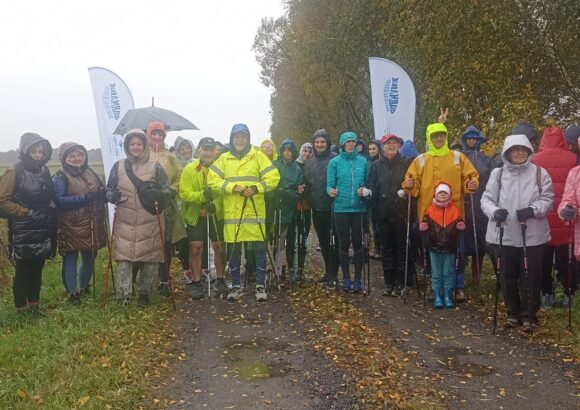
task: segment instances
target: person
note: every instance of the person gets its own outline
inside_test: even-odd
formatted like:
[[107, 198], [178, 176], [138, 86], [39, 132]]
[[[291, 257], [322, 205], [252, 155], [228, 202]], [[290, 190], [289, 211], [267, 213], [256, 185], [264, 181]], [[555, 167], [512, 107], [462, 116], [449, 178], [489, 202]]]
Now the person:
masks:
[[[547, 215], [553, 207], [554, 195], [551, 178], [546, 170], [531, 163], [533, 148], [525, 134], [507, 136], [502, 147], [503, 166], [492, 171], [481, 201], [481, 208], [489, 219], [486, 236], [487, 242], [496, 245], [500, 244], [499, 239], [500, 225], [504, 230], [501, 249], [500, 285], [507, 310], [506, 327], [510, 328], [522, 323], [524, 331], [531, 332], [537, 321], [537, 315], [540, 305], [540, 285], [542, 273], [542, 261], [545, 244], [551, 239]], [[524, 237], [526, 249], [524, 254]]]
[[178, 136], [174, 142], [173, 151], [178, 161], [182, 168], [193, 161], [194, 146], [193, 142], [185, 138]]
[[[153, 121], [149, 123], [146, 134], [151, 154], [153, 160], [159, 163], [169, 181], [171, 196], [164, 213], [165, 219], [164, 233], [166, 260], [160, 265], [159, 280], [159, 294], [163, 296], [169, 296], [171, 292], [169, 283], [170, 279], [170, 273], [171, 261], [174, 249], [173, 244], [187, 237], [185, 226], [178, 208], [177, 199], [179, 188], [179, 181], [182, 168], [176, 156], [168, 151], [165, 144], [166, 130], [164, 123]], [[186, 269], [183, 276], [189, 276]]]
[[[66, 142], [60, 145], [58, 152], [62, 168], [52, 177], [55, 198], [55, 202], [58, 213], [58, 251], [62, 258], [62, 278], [70, 303], [79, 303], [81, 296], [89, 294], [91, 279], [95, 272], [94, 267], [98, 250], [106, 246], [106, 189], [101, 179], [88, 165], [88, 156], [85, 147], [73, 142]], [[79, 254], [81, 258], [80, 268], [76, 268]]]
[[540, 142], [539, 151], [532, 157], [532, 163], [545, 169], [548, 173], [552, 181], [554, 194], [554, 207], [547, 217], [550, 228], [550, 240], [546, 243], [543, 256], [541, 286], [543, 307], [551, 308], [554, 301], [554, 293], [552, 277], [553, 268], [557, 271], [557, 276], [566, 289], [568, 260], [569, 228], [558, 216], [558, 210], [564, 191], [564, 187], [568, 174], [576, 165], [576, 156], [571, 152], [567, 150], [567, 146], [563, 131], [558, 127], [547, 127], [544, 132]]
[[18, 313], [22, 315], [29, 314], [36, 319], [44, 316], [40, 309], [40, 297], [43, 268], [46, 260], [55, 256], [57, 244], [56, 239], [56, 214], [53, 202], [53, 189], [50, 171], [46, 165], [52, 154], [52, 148], [49, 142], [36, 133], [29, 132], [21, 135], [19, 147], [19, 161], [5, 171], [0, 180], [0, 208], [7, 217], [8, 223], [9, 249], [10, 258], [15, 263], [15, 274], [12, 287], [15, 307]]
[[399, 152], [402, 156], [411, 160], [415, 159], [419, 154], [419, 153], [414, 142], [411, 140], [405, 140]]
[[570, 151], [576, 155], [577, 160], [576, 164], [580, 166], [580, 149], [578, 144], [578, 140], [580, 137], [580, 126], [576, 125], [569, 125], [564, 132], [565, 137], [567, 144], [569, 152]]
[[215, 158], [215, 142], [213, 138], [206, 137], [201, 139], [198, 145], [200, 154], [200, 158], [187, 165], [182, 172], [179, 185], [179, 195], [182, 201], [182, 215], [187, 225], [190, 253], [190, 265], [192, 269], [191, 296], [196, 301], [203, 297], [201, 282], [202, 254], [209, 230], [209, 234], [215, 254], [214, 261], [216, 268], [216, 283], [217, 297], [227, 297], [227, 288], [224, 275], [225, 267], [225, 246], [223, 242], [223, 199], [220, 191], [214, 193], [207, 183], [208, 170]]
[[426, 137], [429, 151], [418, 156], [413, 160], [406, 173], [402, 187], [414, 197], [418, 199], [418, 214], [421, 219], [426, 210], [431, 204], [433, 197], [433, 186], [442, 181], [446, 181], [450, 185], [452, 194], [452, 201], [460, 211], [463, 218], [464, 213], [463, 200], [465, 193], [469, 192], [474, 193], [478, 189], [479, 177], [478, 172], [464, 154], [449, 149], [447, 139], [448, 131], [443, 123], [432, 123], [427, 128]]
[[[533, 125], [528, 122], [523, 121], [515, 124], [511, 131], [511, 135], [517, 135], [522, 134], [526, 136], [533, 148], [535, 146], [538, 137], [538, 133], [536, 129]], [[499, 168], [503, 166], [503, 162], [502, 147], [496, 153], [490, 160], [490, 168], [492, 169]]]
[[266, 155], [272, 162], [277, 159], [278, 159], [278, 154], [276, 151], [276, 147], [274, 143], [271, 139], [264, 139], [260, 144], [260, 151]]
[[[398, 191], [411, 161], [401, 156], [399, 150], [403, 143], [402, 139], [393, 134], [388, 134], [382, 137], [383, 155], [371, 165], [369, 177], [369, 187], [372, 192], [372, 213], [378, 225], [381, 236], [382, 252], [381, 257], [385, 288], [383, 292], [383, 296], [399, 296], [405, 285], [406, 242], [407, 216], [407, 200], [399, 196]], [[409, 267], [414, 264], [409, 263]]]
[[377, 140], [373, 140], [369, 142], [368, 147], [368, 155], [367, 159], [372, 163], [378, 160], [381, 156], [381, 142]]
[[265, 211], [264, 194], [274, 190], [278, 185], [280, 178], [279, 172], [265, 154], [250, 145], [250, 131], [246, 124], [235, 124], [230, 133], [230, 151], [221, 155], [209, 168], [208, 183], [213, 192], [219, 191], [223, 194], [224, 210], [224, 236], [232, 279], [232, 287], [228, 295], [228, 300], [239, 300], [243, 295], [240, 276], [241, 254], [241, 248], [244, 243], [251, 243], [255, 255], [256, 275], [256, 291], [255, 296], [257, 301], [264, 301], [268, 299], [265, 287], [266, 259], [267, 246], [264, 227]]
[[[374, 254], [371, 256], [376, 259], [381, 257], [381, 245], [379, 229], [379, 224], [377, 218], [375, 217], [373, 208], [369, 208], [369, 216], [372, 229], [374, 246]], [[371, 140], [368, 145], [368, 154], [367, 158], [370, 164], [371, 165], [378, 160], [381, 156], [381, 142], [377, 140]]]
[[[189, 241], [187, 237], [176, 240], [173, 246], [176, 254], [182, 266], [184, 280], [187, 284], [191, 284], [193, 277], [189, 262], [190, 255], [189, 254]], [[178, 136], [174, 142], [173, 151], [181, 167], [183, 168], [194, 160], [194, 153], [195, 151], [193, 142], [180, 136]], [[181, 214], [181, 204], [178, 197], [177, 200], [177, 205]]]
[[[298, 187], [299, 199], [296, 205], [295, 217], [291, 222], [288, 228], [287, 243], [287, 260], [289, 269], [296, 272], [296, 277], [300, 280], [304, 278], [304, 273], [307, 251], [307, 241], [309, 234], [312, 221], [311, 209], [306, 194], [306, 187], [303, 176], [303, 182]], [[312, 158], [313, 154], [313, 146], [311, 142], [302, 144], [299, 155], [296, 162], [303, 174], [304, 164]], [[295, 249], [298, 248], [297, 268], [294, 263]]]
[[[364, 156], [360, 155], [356, 149], [357, 137], [354, 132], [345, 132], [340, 137], [339, 142], [341, 149], [340, 155], [331, 159], [328, 164], [326, 190], [327, 194], [335, 200], [333, 209], [339, 248], [339, 260], [343, 278], [343, 291], [348, 292], [360, 293], [363, 291], [361, 278], [364, 259], [363, 256], [362, 235], [367, 207], [367, 201], [372, 193], [367, 186], [368, 182], [369, 166], [368, 162]], [[349, 249], [352, 241], [355, 274], [353, 282], [350, 278], [350, 266]]]
[[115, 259], [117, 263], [116, 288], [116, 299], [123, 304], [128, 304], [133, 291], [133, 271], [136, 275], [138, 300], [137, 305], [141, 307], [149, 305], [153, 287], [158, 279], [159, 267], [165, 260], [164, 207], [172, 195], [167, 177], [163, 169], [155, 159], [151, 157], [147, 136], [141, 129], [131, 129], [124, 138], [124, 150], [127, 157], [116, 162], [111, 169], [107, 185], [107, 200], [116, 206], [114, 223], [111, 229], [114, 233], [113, 241], [115, 245]]
[[[312, 137], [312, 143], [314, 147], [314, 155], [311, 160], [305, 162], [303, 167], [306, 195], [312, 211], [312, 218], [314, 226], [318, 239], [325, 266], [324, 274], [320, 281], [333, 289], [336, 285], [338, 269], [338, 253], [336, 247], [336, 232], [331, 213], [332, 202], [330, 196], [326, 193], [327, 181], [327, 170], [329, 162], [336, 156], [331, 150], [331, 139], [329, 133], [324, 129], [320, 129], [315, 131]], [[331, 234], [333, 245], [331, 246]]]
[[[419, 230], [427, 234], [430, 252], [431, 270], [432, 281], [431, 286], [434, 297], [434, 308], [439, 309], [444, 307], [449, 308], [454, 308], [452, 293], [456, 279], [455, 259], [459, 232], [465, 230], [465, 224], [461, 217], [461, 213], [451, 199], [452, 195], [451, 186], [444, 182], [439, 182], [435, 188], [433, 202], [425, 211]], [[442, 290], [444, 295], [443, 300], [441, 296]]]
[[[486, 249], [485, 237], [488, 220], [481, 208], [480, 201], [488, 181], [490, 172], [490, 159], [485, 153], [481, 152], [481, 147], [487, 140], [486, 138], [475, 125], [470, 125], [464, 131], [462, 135], [463, 152], [473, 165], [479, 174], [479, 185], [477, 191], [471, 195], [466, 195], [464, 204], [466, 228], [462, 236], [464, 241], [465, 255], [467, 257], [471, 256], [471, 267], [472, 279], [474, 283], [479, 284], [480, 279], [477, 275], [478, 272], [481, 276], [483, 265], [483, 260]], [[457, 298], [459, 302], [465, 299], [464, 290], [462, 285], [457, 291]], [[464, 285], [464, 278], [460, 277], [458, 281]], [[473, 228], [474, 224], [475, 217], [475, 233]], [[474, 242], [477, 236], [477, 243]]]
[[355, 148], [359, 155], [364, 157], [367, 158], [368, 154], [367, 142], [366, 140], [362, 138], [358, 138], [356, 142], [356, 148]]
[[277, 263], [276, 270], [280, 277], [282, 270], [282, 261], [285, 255], [287, 264], [293, 283], [301, 279], [301, 271], [297, 271], [294, 267], [294, 255], [295, 231], [290, 234], [289, 229], [296, 217], [296, 206], [300, 195], [298, 191], [298, 187], [303, 185], [303, 173], [301, 168], [296, 162], [298, 155], [297, 149], [295, 143], [290, 139], [284, 139], [279, 147], [278, 159], [273, 162], [277, 169], [280, 175], [280, 180], [277, 189], [275, 190], [277, 206], [280, 213], [279, 226], [275, 235], [278, 235], [278, 241], [279, 245], [276, 250], [278, 254], [276, 259]]

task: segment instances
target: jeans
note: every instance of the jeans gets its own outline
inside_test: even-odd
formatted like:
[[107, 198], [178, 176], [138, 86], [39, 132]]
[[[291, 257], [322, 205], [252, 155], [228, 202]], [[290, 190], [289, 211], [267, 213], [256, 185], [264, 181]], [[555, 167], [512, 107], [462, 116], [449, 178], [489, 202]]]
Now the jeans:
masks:
[[442, 288], [446, 290], [450, 290], [454, 288], [456, 278], [455, 277], [456, 273], [455, 264], [455, 253], [447, 252], [438, 252], [430, 251], [431, 268], [432, 288], [434, 293], [439, 292]]
[[[65, 288], [68, 294], [75, 294], [78, 289], [88, 289], [94, 270], [94, 259], [96, 256], [96, 251], [94, 257], [91, 250], [87, 251], [69, 251], [64, 254], [62, 264], [62, 277]], [[78, 269], [79, 282], [79, 286], [77, 289], [77, 264], [79, 252], [81, 256], [81, 263]]]
[[[232, 278], [232, 286], [241, 286], [241, 278], [240, 274], [241, 260], [241, 248], [246, 242], [240, 242], [236, 243], [227, 243], [227, 254], [230, 255], [229, 265]], [[266, 248], [264, 242], [248, 242], [251, 246], [255, 255], [256, 275], [256, 285], [265, 285], [266, 263]]]

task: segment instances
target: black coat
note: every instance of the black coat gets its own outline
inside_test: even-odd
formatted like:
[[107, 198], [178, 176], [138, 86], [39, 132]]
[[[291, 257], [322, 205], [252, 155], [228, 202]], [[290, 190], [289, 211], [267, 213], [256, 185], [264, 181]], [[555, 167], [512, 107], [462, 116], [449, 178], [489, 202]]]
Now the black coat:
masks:
[[369, 187], [372, 191], [372, 198], [371, 203], [375, 220], [381, 220], [386, 218], [392, 221], [397, 221], [406, 219], [407, 207], [407, 198], [399, 198], [398, 191], [402, 189], [401, 186], [411, 161], [398, 153], [390, 160], [383, 156], [372, 164], [369, 176]]

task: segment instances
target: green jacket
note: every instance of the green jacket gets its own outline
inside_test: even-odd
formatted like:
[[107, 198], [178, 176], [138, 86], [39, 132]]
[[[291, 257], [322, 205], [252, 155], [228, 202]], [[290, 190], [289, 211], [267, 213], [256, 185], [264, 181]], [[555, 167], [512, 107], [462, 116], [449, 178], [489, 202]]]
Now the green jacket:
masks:
[[[296, 205], [299, 198], [299, 194], [297, 190], [298, 186], [304, 183], [304, 179], [302, 170], [296, 162], [298, 155], [297, 149], [295, 143], [289, 139], [285, 139], [280, 146], [277, 158], [273, 163], [279, 171], [280, 177], [280, 181], [277, 189], [268, 195], [273, 194], [272, 203], [274, 210], [282, 209], [281, 224], [289, 224], [293, 221], [296, 209]], [[284, 159], [282, 154], [286, 148], [290, 148], [293, 153], [291, 161], [287, 162]], [[270, 222], [276, 223], [278, 221], [271, 220]], [[267, 207], [268, 205], [268, 197], [267, 199]]]
[[[179, 195], [181, 199], [181, 212], [185, 222], [189, 225], [195, 226], [198, 221], [200, 213], [207, 201], [203, 193], [204, 189], [207, 185], [207, 180], [208, 168], [203, 165], [199, 159], [190, 163], [183, 169], [179, 183]], [[213, 202], [216, 208], [216, 217], [219, 221], [223, 219], [223, 199], [222, 194], [213, 190]]]

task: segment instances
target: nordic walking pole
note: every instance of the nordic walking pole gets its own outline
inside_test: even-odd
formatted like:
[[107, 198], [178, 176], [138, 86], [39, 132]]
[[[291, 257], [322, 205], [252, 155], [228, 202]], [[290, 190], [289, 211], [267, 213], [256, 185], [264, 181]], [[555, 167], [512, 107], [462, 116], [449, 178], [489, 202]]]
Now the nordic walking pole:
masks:
[[574, 222], [570, 220], [570, 226], [569, 228], [570, 232], [569, 236], [568, 253], [568, 270], [567, 274], [568, 290], [568, 321], [567, 330], [573, 333], [572, 322], [572, 285], [574, 248]]
[[[153, 204], [155, 205], [155, 209], [162, 246], [163, 258], [165, 263], [168, 263], [168, 254], [167, 256], [165, 241], [163, 228], [161, 222], [159, 210], [157, 201]], [[169, 265], [167, 266], [168, 272], [168, 285], [170, 292], [173, 309], [175, 312], [176, 308], [175, 299], [173, 288], [172, 285], [172, 281], [170, 269]]]
[[[264, 231], [262, 227], [262, 223], [258, 215], [257, 209], [252, 195], [249, 198], [253, 208], [255, 214], [258, 221], [258, 225], [265, 245], [267, 254], [268, 257], [271, 265], [273, 265], [273, 259], [269, 249]], [[280, 292], [281, 288], [281, 287], [280, 283], [278, 283], [278, 289]]]
[[[115, 203], [113, 214], [113, 221], [111, 230], [107, 229], [106, 236], [107, 234], [108, 255], [108, 259], [107, 272], [104, 278], [104, 286], [103, 303], [105, 307], [108, 303], [108, 298], [109, 294], [108, 290], [109, 272], [110, 272], [113, 285], [114, 292], [116, 293], [115, 284], [115, 280], [112, 265], [112, 261], [113, 243], [115, 230], [117, 211], [117, 206]], [[108, 217], [105, 218], [105, 224], [106, 222]], [[109, 239], [109, 230], [111, 234]]]
[[96, 300], [96, 278], [95, 261], [96, 257], [95, 253], [94, 222], [92, 208], [92, 204], [89, 204], [89, 211], [91, 242], [91, 264], [92, 270], [93, 292], [93, 299]]
[[526, 242], [526, 230], [527, 226], [525, 222], [521, 221], [520, 224], [522, 236], [523, 253], [524, 265], [524, 274], [526, 281], [526, 295], [528, 304], [529, 314], [528, 319], [530, 323], [530, 327], [533, 333], [532, 313], [531, 306], [531, 283], [528, 268], [528, 260]]
[[208, 299], [212, 300], [211, 299], [211, 274], [210, 253], [211, 242], [210, 235], [210, 217], [206, 210], [206, 228], [207, 250], [208, 272], [207, 278], [208, 292]]
[[[412, 194], [408, 193], [407, 208], [407, 215], [406, 238], [405, 261], [404, 282], [404, 286], [403, 303], [406, 304], [407, 300], [407, 286], [409, 263], [410, 241], [410, 225], [411, 203], [411, 195]], [[403, 193], [404, 195], [404, 190]]]
[[470, 191], [470, 203], [472, 219], [473, 232], [474, 236], [475, 260], [476, 258], [475, 269], [475, 273], [474, 282], [477, 287], [481, 286], [480, 285], [480, 266], [479, 253], [477, 237], [476, 222], [474, 202], [474, 194]]
[[499, 250], [496, 256], [496, 264], [495, 269], [496, 282], [495, 293], [494, 308], [493, 319], [492, 334], [496, 335], [495, 334], [497, 326], [497, 319], [498, 305], [500, 285], [500, 281], [499, 277], [501, 268], [501, 257], [503, 245], [504, 226], [503, 226], [502, 222], [497, 222], [497, 227], [499, 227]]
[[428, 244], [428, 240], [427, 233], [423, 233], [422, 235], [423, 249], [423, 272], [424, 276], [423, 287], [424, 285], [423, 294], [423, 306], [424, 310], [426, 308], [427, 290], [427, 273], [428, 269], [427, 264]]

